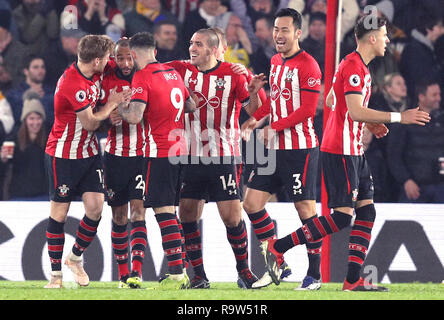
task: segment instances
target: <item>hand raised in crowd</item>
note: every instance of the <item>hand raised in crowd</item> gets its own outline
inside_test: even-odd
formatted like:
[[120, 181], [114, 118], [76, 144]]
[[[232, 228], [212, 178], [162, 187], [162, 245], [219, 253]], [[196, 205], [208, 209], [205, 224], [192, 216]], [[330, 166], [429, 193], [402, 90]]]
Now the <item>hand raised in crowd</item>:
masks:
[[366, 126], [369, 131], [377, 138], [381, 138], [387, 135], [389, 131], [389, 130], [384, 124], [380, 123], [366, 123]]
[[404, 124], [415, 124], [424, 126], [424, 125], [430, 121], [430, 116], [427, 112], [421, 111], [418, 107], [413, 109], [409, 109], [401, 113], [401, 123]]

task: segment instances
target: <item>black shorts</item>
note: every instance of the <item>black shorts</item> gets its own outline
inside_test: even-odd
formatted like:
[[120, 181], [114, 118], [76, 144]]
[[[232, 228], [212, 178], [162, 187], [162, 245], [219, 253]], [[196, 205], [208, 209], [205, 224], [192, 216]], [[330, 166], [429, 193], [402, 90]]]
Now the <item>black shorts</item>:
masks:
[[180, 198], [192, 199], [212, 201], [216, 202], [230, 200], [240, 200], [242, 195], [240, 188], [240, 179], [241, 181], [240, 171], [243, 167], [239, 164], [236, 164], [234, 158], [230, 159], [221, 160], [215, 163], [207, 163], [189, 164], [185, 166], [184, 171], [183, 187], [181, 188]]
[[321, 153], [321, 163], [328, 199], [328, 208], [349, 207], [354, 209], [356, 201], [369, 199], [373, 199], [374, 189], [372, 177], [365, 156], [355, 156], [335, 154], [324, 152]]
[[99, 155], [83, 159], [70, 159], [58, 158], [45, 154], [45, 163], [49, 179], [49, 190], [50, 200], [57, 202], [70, 202], [75, 200], [79, 196], [86, 192], [92, 192], [105, 193], [103, 177], [103, 172], [101, 160]]
[[179, 202], [179, 194], [182, 183], [182, 171], [183, 165], [169, 158], [144, 158], [145, 163], [144, 166], [145, 185], [144, 204], [144, 208], [157, 208], [165, 206], [178, 206]]
[[[253, 171], [248, 182], [248, 188], [263, 191], [272, 194], [282, 192], [286, 194], [291, 201], [296, 202], [304, 200], [316, 200], [316, 186], [319, 156], [319, 148], [293, 150], [276, 150], [276, 165], [273, 174], [261, 174], [257, 172], [261, 166], [256, 167]], [[269, 163], [262, 166], [269, 166]]]
[[116, 156], [105, 152], [104, 157], [104, 170], [105, 186], [107, 193], [107, 201], [109, 206], [114, 207], [122, 206], [132, 200], [142, 200], [145, 187], [145, 178], [143, 170], [144, 164], [145, 166], [144, 158], [140, 156], [134, 157], [126, 157]]

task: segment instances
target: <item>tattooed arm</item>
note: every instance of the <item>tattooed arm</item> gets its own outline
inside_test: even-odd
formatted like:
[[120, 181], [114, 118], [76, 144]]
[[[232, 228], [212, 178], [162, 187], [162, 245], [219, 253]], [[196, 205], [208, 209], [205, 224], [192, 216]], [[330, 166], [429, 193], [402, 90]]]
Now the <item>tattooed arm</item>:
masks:
[[135, 124], [139, 123], [142, 119], [144, 110], [145, 110], [146, 104], [145, 102], [134, 100], [130, 102], [128, 106], [125, 106], [125, 104], [120, 104], [118, 107], [118, 112], [121, 117], [127, 122], [131, 124]]

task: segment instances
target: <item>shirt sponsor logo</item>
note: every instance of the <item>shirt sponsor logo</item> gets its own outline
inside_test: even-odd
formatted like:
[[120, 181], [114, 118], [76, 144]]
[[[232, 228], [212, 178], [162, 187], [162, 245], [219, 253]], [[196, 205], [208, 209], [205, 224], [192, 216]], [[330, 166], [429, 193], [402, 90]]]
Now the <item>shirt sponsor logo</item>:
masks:
[[313, 87], [317, 85], [321, 85], [321, 79], [316, 79], [312, 77], [310, 78], [309, 78], [307, 82], [309, 87]]

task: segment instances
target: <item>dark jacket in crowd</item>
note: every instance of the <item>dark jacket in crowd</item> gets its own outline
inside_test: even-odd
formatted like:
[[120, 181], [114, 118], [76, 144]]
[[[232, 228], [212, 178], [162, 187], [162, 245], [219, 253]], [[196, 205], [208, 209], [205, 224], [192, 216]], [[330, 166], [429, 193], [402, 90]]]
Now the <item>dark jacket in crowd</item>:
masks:
[[29, 144], [22, 152], [16, 142], [16, 147], [14, 151], [14, 156], [12, 160], [12, 175], [8, 194], [10, 198], [24, 197], [27, 198], [46, 195], [48, 192], [48, 181], [44, 164], [44, 150], [35, 144], [33, 143]]
[[387, 146], [388, 153], [387, 155], [389, 167], [393, 175], [402, 186], [408, 179], [413, 179], [419, 186], [444, 182], [444, 175], [439, 175], [439, 157], [444, 157], [444, 112], [437, 110], [431, 113], [431, 121], [424, 126], [414, 125], [405, 125], [397, 124], [392, 125]]
[[412, 30], [412, 39], [405, 47], [402, 53], [400, 64], [400, 70], [406, 82], [409, 96], [413, 100], [416, 95], [415, 89], [417, 82], [427, 78], [431, 78], [441, 83], [442, 73], [437, 59], [436, 58], [433, 45], [426, 40], [424, 35], [416, 30]]

